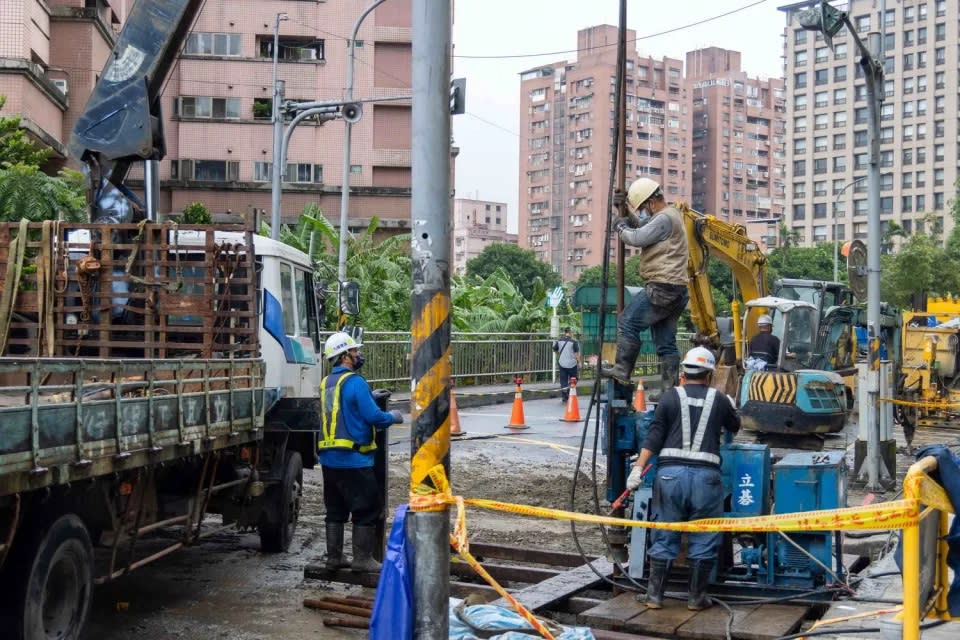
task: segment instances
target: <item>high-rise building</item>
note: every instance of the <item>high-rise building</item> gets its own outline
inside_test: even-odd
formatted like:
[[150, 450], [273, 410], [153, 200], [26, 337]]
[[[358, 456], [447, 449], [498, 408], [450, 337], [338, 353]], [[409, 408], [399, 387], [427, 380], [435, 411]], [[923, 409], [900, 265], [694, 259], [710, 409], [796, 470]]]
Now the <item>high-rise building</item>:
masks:
[[[352, 0], [295, 3], [288, 0], [206, 0], [168, 79], [161, 99], [167, 154], [160, 165], [160, 212], [178, 212], [191, 202], [202, 202], [214, 213], [268, 214], [271, 208], [273, 59], [274, 26], [278, 12], [286, 15], [279, 25], [278, 76], [285, 84], [285, 99], [306, 101], [341, 100], [345, 95], [351, 29], [365, 6]], [[4, 113], [25, 113], [59, 150], [65, 151], [73, 121], [66, 113], [81, 110], [113, 44], [114, 28], [124, 19], [124, 1], [6, 0], [0, 4], [0, 24], [18, 38], [2, 38], [0, 52], [20, 60], [17, 75], [0, 68], [0, 92], [13, 96]], [[409, 228], [411, 175], [411, 101], [391, 101], [364, 105], [362, 119], [353, 126], [349, 178], [351, 193], [349, 215], [351, 228], [364, 228], [375, 215], [383, 228]], [[284, 174], [282, 210], [284, 222], [295, 222], [305, 205], [315, 202], [336, 225], [339, 218], [345, 124], [338, 120], [323, 124], [306, 120], [292, 133]], [[376, 8], [362, 24], [356, 43], [354, 98], [363, 99], [410, 95], [411, 89], [411, 0], [392, 0]], [[55, 84], [63, 77], [70, 87], [68, 111], [66, 97]], [[134, 188], [143, 170], [134, 167], [130, 175]], [[9, 91], [9, 78], [19, 85]], [[75, 22], [86, 25], [82, 34]], [[44, 32], [47, 21], [54, 31]]]
[[[879, 137], [881, 182], [880, 215], [884, 227], [890, 221], [898, 223], [906, 233], [948, 232], [953, 224], [947, 205], [954, 196], [958, 161], [958, 2], [943, 0], [905, 0], [884, 5], [868, 0], [850, 0], [846, 9], [859, 37], [866, 43], [870, 32], [882, 34], [885, 73]], [[833, 38], [833, 51], [818, 32], [803, 30], [794, 18], [798, 12], [818, 3], [809, 0], [781, 7], [787, 18], [784, 43], [788, 125], [786, 214], [788, 226], [802, 245], [867, 237], [868, 214], [869, 124], [866, 88], [856, 45], [846, 28]]]
[[489, 245], [497, 242], [517, 245], [517, 234], [507, 233], [507, 204], [503, 202], [488, 201], [475, 199], [457, 198], [454, 202], [453, 229], [454, 243], [453, 247], [454, 263], [454, 273], [465, 274], [467, 261], [477, 256]]
[[778, 218], [783, 214], [785, 202], [785, 100], [782, 80], [751, 78], [741, 67], [741, 53], [711, 46], [686, 53], [686, 77], [693, 104], [693, 182], [691, 200], [693, 208], [716, 216], [726, 221], [743, 224], [748, 220]]
[[[617, 28], [608, 24], [579, 30], [577, 62], [558, 62], [525, 71], [521, 75], [519, 230], [520, 246], [535, 250], [539, 259], [550, 264], [566, 281], [575, 280], [585, 268], [602, 263], [613, 142]], [[628, 52], [626, 90], [627, 111], [626, 173], [628, 182], [645, 175], [662, 183], [667, 199], [689, 199], [691, 182], [691, 142], [692, 111], [683, 76], [683, 62], [672, 58], [655, 59]], [[626, 39], [634, 43], [637, 34], [629, 29]]]
[[82, 111], [109, 54], [132, 0], [3, 0], [0, 4], [0, 95], [7, 97], [1, 116], [17, 115], [21, 117], [21, 126], [36, 144], [51, 150], [50, 163], [52, 168], [63, 165], [67, 158], [67, 147], [74, 122]]

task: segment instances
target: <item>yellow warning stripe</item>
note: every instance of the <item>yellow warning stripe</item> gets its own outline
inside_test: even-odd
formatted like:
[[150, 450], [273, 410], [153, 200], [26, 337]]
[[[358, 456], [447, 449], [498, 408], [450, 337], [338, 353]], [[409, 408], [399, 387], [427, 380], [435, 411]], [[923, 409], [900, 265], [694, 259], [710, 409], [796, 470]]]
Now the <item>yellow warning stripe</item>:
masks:
[[794, 404], [796, 400], [797, 388], [797, 375], [778, 373], [756, 373], [751, 377], [749, 389], [749, 400], [768, 402], [782, 404]]
[[450, 310], [449, 298], [445, 295], [438, 293], [425, 305], [411, 328], [411, 336], [414, 347], [428, 340], [434, 332], [438, 328], [448, 319]]
[[[420, 367], [417, 356], [422, 349], [428, 354], [438, 353], [439, 349], [430, 349], [439, 345], [431, 344], [441, 338], [437, 330], [449, 321], [450, 305], [449, 295], [444, 292], [437, 292], [418, 312], [411, 328], [412, 341], [415, 352], [413, 361], [416, 368]], [[420, 444], [411, 460], [411, 489], [423, 483], [427, 478], [431, 469], [441, 464], [449, 452], [450, 438], [450, 424], [449, 407], [437, 417], [436, 430]], [[414, 371], [415, 384], [411, 397], [412, 422], [416, 424], [421, 413], [433, 404], [447, 389], [450, 379], [450, 345], [448, 344], [441, 356], [434, 361], [426, 372]]]
[[451, 372], [450, 362], [451, 348], [448, 344], [447, 349], [439, 360], [435, 362], [426, 375], [417, 380], [411, 396], [410, 411], [419, 413], [436, 399], [443, 391], [447, 387]]

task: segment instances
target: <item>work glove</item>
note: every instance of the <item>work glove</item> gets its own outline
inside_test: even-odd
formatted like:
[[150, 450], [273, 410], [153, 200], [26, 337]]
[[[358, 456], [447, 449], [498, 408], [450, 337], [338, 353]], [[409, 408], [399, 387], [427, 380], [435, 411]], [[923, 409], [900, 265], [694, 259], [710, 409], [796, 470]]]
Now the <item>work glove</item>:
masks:
[[388, 413], [393, 417], [393, 424], [403, 424], [404, 420], [402, 413], [398, 410], [392, 410]]
[[634, 465], [626, 481], [626, 488], [632, 491], [636, 491], [642, 483], [643, 477], [643, 470], [640, 466]]
[[392, 394], [391, 390], [383, 389], [377, 389], [372, 391], [373, 398], [377, 401], [386, 400], [390, 398]]
[[612, 202], [614, 208], [618, 209], [622, 208], [626, 201], [626, 192], [618, 189], [613, 192], [613, 198]]
[[620, 217], [614, 222], [613, 227], [614, 231], [619, 235], [624, 230], [630, 227], [628, 218], [624, 217]]

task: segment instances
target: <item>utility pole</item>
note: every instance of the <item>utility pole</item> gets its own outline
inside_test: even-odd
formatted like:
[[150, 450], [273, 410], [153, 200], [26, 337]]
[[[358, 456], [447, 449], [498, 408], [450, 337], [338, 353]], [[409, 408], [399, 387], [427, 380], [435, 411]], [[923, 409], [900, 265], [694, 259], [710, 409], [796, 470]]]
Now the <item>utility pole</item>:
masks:
[[[428, 472], [440, 463], [449, 474], [450, 410], [450, 165], [451, 121], [450, 106], [451, 0], [412, 0], [412, 78], [413, 90], [412, 123], [412, 319], [411, 326], [413, 355], [411, 364], [412, 392], [411, 411], [411, 489], [430, 482]], [[445, 505], [441, 510], [412, 512], [407, 532], [414, 549], [414, 638], [446, 638], [449, 634], [449, 616], [448, 612], [450, 556], [448, 511]]]
[[275, 19], [273, 49], [273, 87], [272, 110], [273, 138], [273, 155], [271, 175], [272, 182], [271, 195], [271, 238], [275, 240], [279, 239], [281, 219], [281, 182], [285, 164], [282, 155], [283, 119], [281, 109], [281, 104], [285, 91], [284, 83], [278, 79], [279, 33], [280, 22], [289, 19], [286, 13], [278, 12]]

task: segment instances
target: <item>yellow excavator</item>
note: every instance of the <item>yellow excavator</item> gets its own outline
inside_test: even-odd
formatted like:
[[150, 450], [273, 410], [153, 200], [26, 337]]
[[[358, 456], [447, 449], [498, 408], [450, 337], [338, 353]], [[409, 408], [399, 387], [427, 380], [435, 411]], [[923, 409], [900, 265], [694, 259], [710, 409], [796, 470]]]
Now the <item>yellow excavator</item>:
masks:
[[[766, 433], [807, 435], [837, 432], [843, 428], [849, 408], [849, 395], [842, 377], [835, 373], [811, 368], [817, 357], [817, 308], [810, 303], [770, 296], [767, 289], [767, 258], [757, 243], [749, 238], [745, 226], [726, 222], [691, 209], [684, 203], [677, 203], [686, 227], [689, 250], [688, 268], [691, 317], [697, 332], [696, 342], [713, 349], [719, 354], [715, 386], [737, 398], [745, 428]], [[775, 335], [780, 338], [781, 347], [775, 364], [759, 368], [746, 367], [749, 341], [758, 332], [757, 321], [760, 315], [771, 315]], [[731, 303], [732, 319], [717, 318], [707, 270], [711, 257], [731, 268], [739, 295]]]

